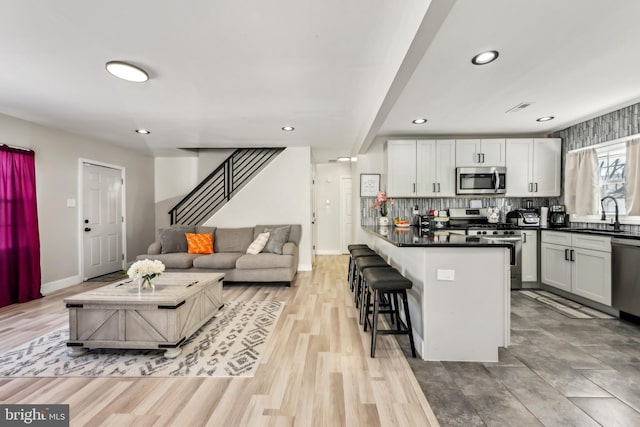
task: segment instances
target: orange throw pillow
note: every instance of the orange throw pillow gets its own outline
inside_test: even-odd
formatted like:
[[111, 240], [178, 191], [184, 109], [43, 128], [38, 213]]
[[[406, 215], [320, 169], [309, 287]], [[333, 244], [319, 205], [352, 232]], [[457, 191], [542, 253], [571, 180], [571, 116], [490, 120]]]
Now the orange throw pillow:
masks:
[[213, 254], [213, 238], [212, 233], [197, 234], [195, 233], [185, 233], [188, 245], [188, 253], [193, 254]]

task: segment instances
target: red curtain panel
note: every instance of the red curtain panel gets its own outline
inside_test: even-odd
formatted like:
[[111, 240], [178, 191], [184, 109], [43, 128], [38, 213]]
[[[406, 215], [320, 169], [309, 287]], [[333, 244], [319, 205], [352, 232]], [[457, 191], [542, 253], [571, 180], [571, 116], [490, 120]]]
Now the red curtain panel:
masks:
[[24, 302], [41, 297], [40, 290], [41, 281], [40, 258], [40, 248], [36, 196], [35, 167], [35, 155], [33, 151], [14, 148], [4, 145], [0, 145], [0, 307], [16, 303]]

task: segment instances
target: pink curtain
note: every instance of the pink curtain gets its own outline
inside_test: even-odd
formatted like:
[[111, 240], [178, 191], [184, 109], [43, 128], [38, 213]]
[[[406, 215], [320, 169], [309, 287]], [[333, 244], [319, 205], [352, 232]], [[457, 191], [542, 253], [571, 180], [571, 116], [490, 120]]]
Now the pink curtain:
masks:
[[40, 290], [41, 279], [40, 260], [40, 249], [36, 199], [35, 168], [35, 152], [0, 145], [0, 307], [15, 303], [24, 302], [41, 297]]

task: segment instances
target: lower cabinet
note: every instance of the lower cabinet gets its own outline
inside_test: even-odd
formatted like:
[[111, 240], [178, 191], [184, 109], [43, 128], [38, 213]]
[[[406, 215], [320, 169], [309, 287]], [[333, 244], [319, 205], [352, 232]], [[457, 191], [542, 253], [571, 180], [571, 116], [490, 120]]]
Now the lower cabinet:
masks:
[[542, 231], [541, 248], [541, 281], [546, 284], [606, 305], [611, 305], [611, 246], [609, 237], [582, 234], [547, 231]]
[[538, 281], [537, 272], [537, 257], [538, 235], [538, 230], [522, 230], [522, 249], [521, 253], [522, 257], [522, 282]]

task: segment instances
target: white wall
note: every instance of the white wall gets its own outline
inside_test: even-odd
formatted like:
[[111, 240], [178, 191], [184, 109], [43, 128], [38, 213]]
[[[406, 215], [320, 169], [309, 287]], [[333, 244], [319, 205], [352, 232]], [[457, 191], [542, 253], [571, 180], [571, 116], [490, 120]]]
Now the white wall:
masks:
[[155, 223], [154, 204], [154, 164], [152, 158], [129, 150], [0, 114], [0, 142], [30, 148], [35, 151], [37, 196], [41, 253], [42, 287], [44, 292], [80, 283], [79, 234], [82, 226], [78, 217], [78, 208], [67, 208], [67, 199], [79, 200], [78, 187], [78, 163], [80, 158], [125, 167], [127, 255], [130, 260], [138, 254], [146, 252], [147, 244], [153, 240]]
[[311, 257], [311, 245], [312, 239], [311, 232], [311, 179], [312, 173], [310, 147], [294, 147], [286, 149], [259, 173], [251, 181], [205, 224], [222, 227], [239, 227], [252, 226], [258, 224], [279, 224], [296, 223], [302, 225], [302, 233], [299, 251], [299, 270], [310, 270], [312, 262]]
[[154, 186], [155, 190], [155, 201], [156, 203], [177, 197], [183, 197], [195, 187], [199, 181], [198, 178], [198, 159], [195, 155], [192, 157], [174, 157], [170, 158], [164, 157], [158, 157], [154, 159], [156, 173]]
[[203, 180], [230, 156], [231, 156], [236, 149], [201, 149], [197, 151], [198, 163], [198, 182]]
[[353, 236], [356, 243], [365, 241], [364, 231], [361, 230], [360, 192], [360, 174], [381, 174], [381, 189], [384, 190], [385, 180], [383, 173], [384, 162], [383, 161], [383, 145], [375, 142], [365, 154], [358, 155], [358, 161], [354, 163], [352, 168], [353, 172], [353, 198], [354, 204], [353, 208], [354, 216], [353, 220], [354, 226]]
[[341, 225], [341, 217], [340, 178], [343, 176], [351, 177], [351, 163], [328, 163], [324, 164], [316, 164], [316, 171], [315, 179], [316, 189], [316, 198], [317, 242], [316, 250], [318, 255], [322, 255], [341, 254], [343, 245], [341, 241], [340, 229]]

